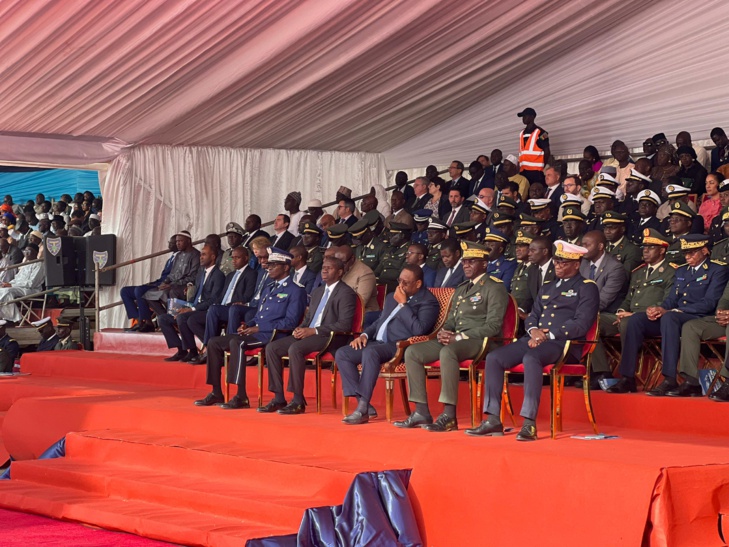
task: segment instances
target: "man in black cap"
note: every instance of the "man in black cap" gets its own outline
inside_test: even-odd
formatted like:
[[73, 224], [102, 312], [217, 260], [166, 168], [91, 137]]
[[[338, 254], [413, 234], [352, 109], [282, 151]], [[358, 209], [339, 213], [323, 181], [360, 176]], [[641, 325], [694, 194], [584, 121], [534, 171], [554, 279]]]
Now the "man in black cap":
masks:
[[668, 235], [671, 241], [666, 254], [666, 258], [671, 265], [680, 266], [685, 263], [681, 241], [682, 236], [689, 235], [695, 214], [691, 208], [683, 201], [676, 201], [673, 205], [669, 215], [666, 220], [669, 228]]
[[70, 350], [78, 350], [78, 344], [72, 339], [71, 334], [73, 326], [71, 321], [63, 319], [59, 319], [57, 323], [56, 330], [58, 341], [54, 349], [55, 351]]
[[586, 230], [586, 220], [580, 209], [577, 207], [565, 207], [563, 212], [562, 223], [562, 228], [564, 235], [564, 237], [568, 243], [576, 245], [581, 245], [582, 237]]
[[622, 263], [628, 275], [642, 262], [641, 253], [640, 249], [625, 237], [627, 217], [614, 211], [607, 211], [603, 216], [602, 221], [604, 235], [607, 242], [606, 247], [606, 252], [614, 257]]
[[376, 210], [367, 213], [357, 222], [348, 229], [352, 240], [352, 244], [355, 245], [355, 258], [362, 262], [374, 271], [383, 258], [389, 251], [388, 246], [380, 240], [375, 238], [375, 233], [373, 229], [380, 219], [379, 214]]
[[322, 231], [312, 222], [307, 222], [301, 227], [303, 228], [302, 237], [302, 244], [306, 249], [308, 254], [307, 265], [307, 269], [317, 274], [321, 271], [321, 267], [323, 260], [323, 255], [320, 246]]
[[706, 169], [697, 161], [697, 156], [695, 150], [690, 146], [685, 145], [678, 148], [675, 154], [679, 157], [680, 168], [677, 175], [682, 181], [684, 186], [688, 187], [691, 193], [700, 196], [704, 194], [706, 190], [706, 178], [708, 174]]
[[516, 115], [521, 118], [525, 127], [520, 134], [519, 145], [519, 164], [521, 168], [521, 174], [531, 182], [536, 181], [544, 181], [544, 168], [550, 161], [549, 135], [545, 130], [535, 124], [536, 112], [533, 108], [528, 107]]

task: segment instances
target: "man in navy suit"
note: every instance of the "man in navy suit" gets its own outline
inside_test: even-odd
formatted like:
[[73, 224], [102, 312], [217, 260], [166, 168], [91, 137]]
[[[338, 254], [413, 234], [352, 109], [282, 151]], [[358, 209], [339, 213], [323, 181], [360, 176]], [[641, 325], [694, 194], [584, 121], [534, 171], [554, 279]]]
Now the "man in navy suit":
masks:
[[292, 256], [291, 271], [292, 278], [294, 282], [302, 286], [306, 291], [309, 296], [315, 287], [315, 283], [318, 275], [308, 268], [307, 269], [308, 252], [304, 246], [296, 246], [288, 249]]
[[[291, 256], [288, 252], [270, 247], [267, 254], [269, 282], [264, 289], [254, 318], [237, 328], [236, 333], [211, 338], [208, 346], [207, 383], [212, 386], [212, 392], [203, 399], [195, 401], [196, 406], [208, 406], [219, 404], [225, 409], [238, 409], [251, 407], [246, 392], [245, 349], [260, 347], [269, 342], [274, 330], [290, 330], [295, 328], [304, 313], [307, 303], [307, 298], [304, 289], [292, 282], [290, 275]], [[224, 361], [224, 352], [230, 350], [227, 382], [238, 385], [238, 393], [225, 404], [221, 386], [221, 371]]]
[[152, 319], [151, 310], [143, 295], [150, 289], [159, 287], [163, 280], [167, 278], [171, 271], [177, 253], [176, 236], [172, 235], [168, 243], [169, 251], [173, 253], [167, 261], [161, 274], [160, 278], [147, 284], [139, 286], [126, 286], [121, 289], [120, 295], [123, 302], [129, 319], [138, 319], [137, 324], [124, 330], [131, 331], [138, 331], [144, 322], [151, 323]]
[[434, 286], [437, 271], [427, 266], [426, 262], [428, 251], [425, 245], [418, 243], [413, 243], [407, 249], [405, 263], [407, 264], [414, 265], [422, 268], [424, 288], [430, 288]]
[[[253, 270], [248, 266], [249, 256], [247, 248], [239, 245], [232, 250], [232, 262], [234, 270], [227, 275], [221, 295], [221, 299], [211, 306], [206, 311], [200, 310], [193, 312], [188, 321], [188, 325], [195, 335], [202, 340], [204, 345], [208, 344], [211, 337], [219, 335], [222, 324], [227, 323], [231, 307], [247, 303], [252, 297], [256, 287], [257, 271]], [[195, 364], [204, 364], [206, 360], [206, 354], [199, 355], [195, 347], [183, 361]]]
[[[168, 313], [159, 315], [157, 319], [161, 330], [165, 337], [168, 347], [177, 349], [176, 353], [164, 361], [178, 361], [186, 359], [191, 351], [197, 356], [197, 349], [194, 334], [187, 323], [196, 311], [204, 312], [221, 298], [225, 277], [216, 264], [219, 250], [206, 244], [200, 253], [200, 267], [194, 287], [194, 297], [190, 306], [180, 309], [175, 317]], [[175, 323], [179, 330], [179, 336], [175, 329]]]
[[439, 268], [436, 272], [436, 277], [433, 286], [437, 288], [455, 288], [465, 280], [465, 276], [461, 262], [461, 257], [462, 253], [460, 245], [456, 239], [447, 239], [441, 243], [440, 253], [442, 261], [445, 267]]
[[[394, 357], [397, 349], [396, 342], [414, 336], [429, 334], [435, 325], [439, 312], [439, 302], [423, 285], [423, 272], [419, 266], [409, 264], [404, 266], [400, 274], [396, 290], [387, 296], [382, 313], [377, 321], [371, 325], [349, 345], [338, 349], [335, 355], [335, 360], [341, 372], [343, 389], [343, 396], [357, 397], [358, 405], [354, 412], [343, 419], [344, 423], [354, 425], [368, 423], [370, 414], [376, 417], [376, 411], [370, 405], [371, 396], [377, 381], [381, 365]], [[361, 378], [356, 366], [362, 364]]]

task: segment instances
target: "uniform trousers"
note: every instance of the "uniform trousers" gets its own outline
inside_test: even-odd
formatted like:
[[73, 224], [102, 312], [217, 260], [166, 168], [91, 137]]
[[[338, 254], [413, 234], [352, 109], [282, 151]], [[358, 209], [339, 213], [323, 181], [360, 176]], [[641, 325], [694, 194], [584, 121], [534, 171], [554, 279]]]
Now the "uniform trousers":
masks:
[[266, 347], [266, 362], [268, 366], [269, 384], [269, 391], [279, 395], [283, 396], [283, 357], [288, 356], [290, 369], [287, 390], [294, 394], [294, 402], [301, 405], [305, 402], [303, 397], [305, 368], [306, 364], [305, 357], [308, 353], [320, 351], [324, 348], [329, 340], [329, 335], [314, 335], [298, 340], [291, 335], [271, 342]]
[[[205, 329], [203, 342], [206, 346], [210, 339], [220, 335], [222, 324], [227, 324], [231, 306], [227, 305], [215, 304], [208, 308], [208, 312], [206, 316], [204, 329]], [[235, 334], [240, 323], [239, 321], [234, 332], [229, 332], [226, 334]]]
[[127, 317], [130, 319], [147, 320], [151, 320], [151, 310], [147, 302], [143, 297], [146, 292], [154, 287], [154, 285], [143, 285], [141, 286], [126, 286], [121, 289], [120, 295], [126, 310]]
[[210, 339], [207, 348], [208, 355], [207, 364], [207, 377], [206, 382], [211, 385], [216, 393], [221, 392], [221, 371], [224, 365], [224, 351], [230, 351], [228, 365], [227, 382], [237, 384], [239, 395], [244, 396], [246, 389], [245, 350], [262, 346], [264, 343], [252, 335], [241, 336], [242, 335], [217, 336]]
[[258, 308], [245, 305], [230, 305], [228, 310], [226, 334], [236, 334], [237, 330], [243, 322], [247, 323], [255, 317], [257, 309]]
[[608, 338], [613, 337], [620, 333], [621, 340], [625, 340], [627, 324], [627, 318], [621, 321], [618, 325], [613, 325], [617, 320], [617, 314], [602, 312], [599, 315], [599, 326], [600, 340], [593, 351], [591, 363], [592, 365], [592, 372], [597, 373], [610, 373], [611, 371], [602, 340], [603, 337]]
[[404, 356], [406, 368], [410, 402], [427, 404], [426, 377], [425, 365], [436, 360], [440, 360], [441, 388], [439, 402], [456, 405], [458, 396], [458, 386], [460, 374], [459, 367], [460, 362], [475, 357], [480, 350], [483, 343], [483, 339], [467, 339], [444, 345], [435, 340], [415, 344], [407, 348]]
[[[343, 392], [344, 397], [356, 397], [369, 403], [381, 369], [381, 365], [394, 357], [397, 351], [397, 345], [393, 342], [383, 342], [371, 339], [363, 349], [355, 349], [348, 345], [340, 348], [334, 356], [341, 375]], [[358, 364], [362, 365], [361, 376], [358, 368]]]
[[[198, 310], [185, 313], [181, 313], [174, 317], [169, 314], [165, 313], [157, 317], [159, 327], [164, 335], [168, 348], [181, 348], [184, 350], [197, 352], [197, 345], [195, 339], [196, 335], [202, 339], [204, 332], [204, 325], [201, 329], [201, 319], [203, 323], [206, 312], [202, 310]], [[175, 323], [179, 331], [179, 336], [175, 328]]]
[[[500, 412], [504, 378], [504, 372], [521, 363], [524, 365], [524, 398], [520, 414], [523, 418], [536, 419], [542, 391], [543, 367], [554, 363], [561, 357], [565, 345], [565, 341], [549, 340], [545, 341], [535, 348], [529, 348], [528, 343], [531, 337], [525, 336], [513, 343], [496, 349], [487, 355], [485, 365], [485, 375], [486, 393], [483, 410], [490, 415], [499, 416]], [[572, 362], [577, 362], [573, 355], [569, 355], [568, 360]], [[575, 352], [579, 354], [580, 348], [575, 348]]]
[[621, 360], [619, 369], [622, 376], [631, 378], [635, 376], [638, 359], [645, 337], [661, 337], [661, 350], [663, 362], [662, 374], [667, 378], [676, 378], [681, 342], [680, 338], [683, 324], [699, 317], [692, 314], [668, 311], [660, 319], [653, 321], [649, 320], [645, 312], [638, 312], [629, 317], [624, 340], [622, 346]]
[[[694, 380], [698, 380], [699, 374], [698, 370], [701, 341], [715, 339], [724, 336], [729, 336], [729, 327], [723, 327], [718, 324], [713, 316], [688, 321], [684, 324], [681, 333], [681, 345], [679, 366], [679, 370], [682, 375]], [[729, 377], [729, 345], [727, 345], [724, 364], [719, 374], [725, 378]]]

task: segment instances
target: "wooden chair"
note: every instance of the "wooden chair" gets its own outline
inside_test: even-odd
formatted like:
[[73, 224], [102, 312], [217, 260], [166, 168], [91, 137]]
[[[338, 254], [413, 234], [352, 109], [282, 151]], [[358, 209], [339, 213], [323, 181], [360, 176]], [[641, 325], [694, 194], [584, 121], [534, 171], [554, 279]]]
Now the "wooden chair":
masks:
[[[513, 296], [509, 295], [507, 306], [503, 319], [501, 337], [487, 337], [483, 339], [482, 345], [476, 356], [472, 359], [465, 360], [459, 363], [459, 370], [468, 371], [469, 376], [470, 414], [473, 428], [477, 423], [481, 405], [484, 363], [489, 342], [501, 342], [508, 344], [514, 341], [519, 325], [518, 305]], [[426, 371], [426, 377], [440, 377], [440, 361], [436, 360], [425, 365]]]
[[384, 308], [384, 306], [387, 290], [387, 286], [384, 284], [377, 284], [376, 287], [377, 295], [376, 297], [379, 308], [381, 312]]
[[[557, 362], [543, 367], [543, 375], [550, 377], [550, 396], [551, 400], [550, 427], [551, 438], [555, 440], [557, 431], [562, 432], [562, 396], [564, 389], [564, 381], [566, 377], [581, 377], [583, 381], [583, 387], [584, 397], [588, 418], [596, 435], [598, 431], [591, 402], [590, 387], [590, 377], [591, 355], [599, 340], [599, 331], [598, 320], [597, 317], [589, 330], [585, 340], [568, 340], [565, 344], [564, 350]], [[502, 414], [505, 408], [510, 415], [512, 422], [516, 425], [514, 414], [509, 391], [509, 375], [515, 373], [524, 374], [524, 367], [523, 363], [504, 372], [504, 384], [502, 402]], [[565, 362], [573, 345], [582, 345], [581, 363], [576, 364], [569, 364]]]
[[[386, 394], [386, 417], [388, 421], [392, 421], [392, 415], [394, 399], [394, 393], [393, 389], [395, 380], [399, 382], [401, 396], [406, 414], [410, 415], [410, 411], [405, 383], [407, 376], [403, 358], [406, 348], [416, 343], [434, 339], [445, 321], [449, 310], [452, 296], [455, 290], [454, 288], [430, 288], [431, 293], [436, 297], [440, 306], [439, 314], [434, 328], [430, 334], [412, 337], [406, 340], [397, 342], [397, 351], [394, 357], [382, 365], [379, 377], [385, 380]], [[344, 397], [344, 415], [349, 414], [348, 405], [348, 398]]]

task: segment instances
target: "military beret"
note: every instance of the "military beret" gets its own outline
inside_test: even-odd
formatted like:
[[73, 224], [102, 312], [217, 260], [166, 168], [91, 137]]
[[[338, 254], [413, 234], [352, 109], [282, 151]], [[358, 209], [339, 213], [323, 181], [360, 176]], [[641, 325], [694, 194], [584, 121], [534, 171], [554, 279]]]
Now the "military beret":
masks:
[[688, 204], [682, 201], [676, 201], [671, 207], [669, 214], [672, 215], [674, 214], [684, 216], [690, 218], [695, 218], [696, 214], [689, 206]]

